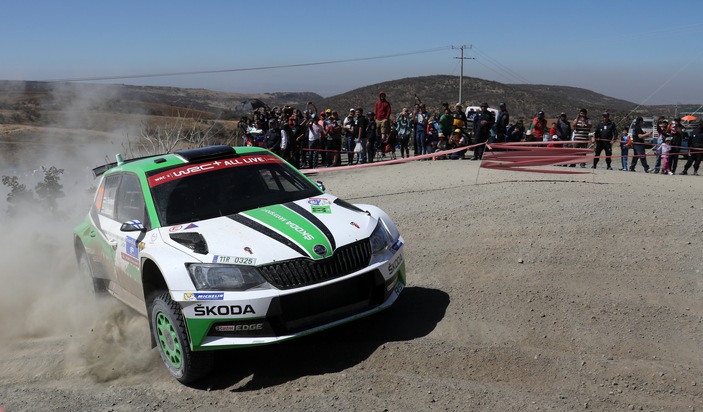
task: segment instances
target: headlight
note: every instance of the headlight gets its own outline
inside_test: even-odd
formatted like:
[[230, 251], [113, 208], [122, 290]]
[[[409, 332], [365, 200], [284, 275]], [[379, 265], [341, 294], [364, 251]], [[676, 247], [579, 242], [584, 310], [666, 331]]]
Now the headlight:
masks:
[[214, 264], [198, 264], [195, 263], [186, 265], [190, 276], [197, 290], [236, 291], [242, 291], [254, 289], [268, 289], [272, 286], [267, 283], [256, 268], [252, 266], [245, 266]]
[[376, 227], [373, 232], [369, 238], [373, 254], [377, 254], [382, 252], [386, 250], [391, 244], [390, 240], [390, 236], [387, 231], [381, 220], [379, 220]]

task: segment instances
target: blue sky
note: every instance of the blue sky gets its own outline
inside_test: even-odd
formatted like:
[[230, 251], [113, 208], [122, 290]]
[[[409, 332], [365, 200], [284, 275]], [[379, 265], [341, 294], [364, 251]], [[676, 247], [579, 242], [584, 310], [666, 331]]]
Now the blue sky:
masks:
[[[285, 91], [310, 91], [329, 96], [379, 82], [435, 74], [460, 75], [460, 51], [450, 46], [472, 45], [465, 53], [464, 75], [507, 83], [522, 83], [574, 86], [643, 104], [703, 103], [703, 1], [510, 1], [368, 1], [344, 2], [292, 1], [131, 1], [40, 1], [13, 1], [3, 5], [0, 26], [0, 80], [78, 79], [205, 71], [232, 70], [227, 72], [108, 80], [102, 82], [199, 88], [245, 93]], [[240, 69], [304, 65], [306, 66], [253, 70]], [[306, 64], [347, 60], [343, 63], [311, 65]]]

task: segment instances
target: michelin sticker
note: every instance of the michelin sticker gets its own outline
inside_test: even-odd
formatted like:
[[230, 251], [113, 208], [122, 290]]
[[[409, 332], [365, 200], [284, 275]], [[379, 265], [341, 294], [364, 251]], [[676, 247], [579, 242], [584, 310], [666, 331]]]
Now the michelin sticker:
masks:
[[224, 300], [224, 293], [189, 293], [185, 292], [182, 300], [189, 301], [195, 301], [216, 300]]

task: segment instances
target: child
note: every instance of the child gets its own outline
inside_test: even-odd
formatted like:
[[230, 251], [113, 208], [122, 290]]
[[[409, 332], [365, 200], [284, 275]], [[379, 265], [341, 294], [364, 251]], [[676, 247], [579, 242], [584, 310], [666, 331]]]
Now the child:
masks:
[[439, 140], [438, 133], [437, 129], [433, 127], [428, 126], [426, 138], [426, 153], [434, 153], [437, 147], [437, 144]]
[[632, 145], [630, 136], [628, 134], [628, 129], [626, 126], [622, 131], [620, 142], [621, 154], [622, 163], [622, 167], [621, 171], [627, 171], [628, 169], [627, 165], [628, 161], [628, 155], [629, 149]]
[[548, 148], [553, 148], [558, 147], [553, 143], [556, 141], [558, 141], [558, 137], [556, 134], [552, 134], [554, 135], [551, 135], [551, 141], [547, 145]]
[[666, 136], [664, 143], [660, 144], [662, 163], [662, 169], [661, 173], [663, 174], [674, 175], [670, 170], [669, 165], [669, 154], [671, 151], [671, 145], [670, 145], [672, 138], [671, 136]]
[[[557, 127], [556, 122], [553, 122], [551, 127], [549, 131], [549, 135], [552, 136], [551, 140], [557, 140], [559, 139], [554, 139], [554, 136], [557, 136]], [[550, 146], [553, 147], [554, 147], [554, 145]], [[549, 143], [547, 146], [549, 147]]]
[[[447, 140], [444, 134], [439, 132], [438, 136], [438, 140], [435, 148], [434, 149], [434, 153], [438, 153], [443, 151], [447, 149]], [[431, 158], [434, 160], [443, 160], [447, 157], [444, 155], [440, 155], [442, 156], [438, 156]]]

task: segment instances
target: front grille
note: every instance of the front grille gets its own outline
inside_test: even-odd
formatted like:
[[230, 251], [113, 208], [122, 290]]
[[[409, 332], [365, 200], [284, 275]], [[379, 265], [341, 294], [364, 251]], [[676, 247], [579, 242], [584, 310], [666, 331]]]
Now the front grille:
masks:
[[306, 258], [301, 258], [258, 267], [264, 277], [270, 284], [280, 289], [290, 289], [315, 284], [349, 274], [367, 267], [371, 257], [371, 247], [368, 238], [345, 246], [338, 248], [331, 257], [316, 261]]
[[385, 298], [385, 281], [379, 270], [374, 270], [326, 286], [288, 294], [272, 299], [266, 318], [277, 336], [288, 335], [324, 325], [359, 314], [377, 307], [383, 303]]

